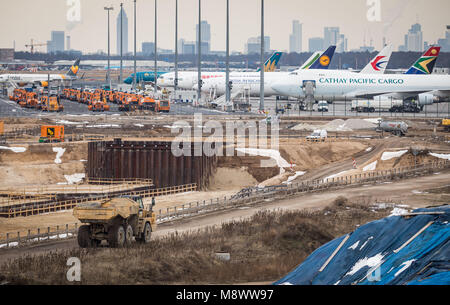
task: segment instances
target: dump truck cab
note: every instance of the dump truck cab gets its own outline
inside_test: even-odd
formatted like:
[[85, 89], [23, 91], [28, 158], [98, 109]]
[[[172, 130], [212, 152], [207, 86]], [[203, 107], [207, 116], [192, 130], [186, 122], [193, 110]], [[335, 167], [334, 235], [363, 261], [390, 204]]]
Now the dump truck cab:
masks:
[[167, 98], [167, 100], [160, 100], [159, 103], [159, 112], [164, 112], [169, 113], [170, 111], [170, 102]]
[[78, 243], [81, 248], [86, 248], [99, 246], [102, 240], [106, 240], [110, 247], [122, 247], [131, 243], [134, 239], [139, 242], [146, 243], [150, 242], [151, 235], [156, 229], [156, 215], [153, 211], [153, 205], [146, 209], [140, 196], [124, 196], [105, 200], [95, 202], [79, 204], [73, 211], [73, 215], [83, 223], [78, 232]]

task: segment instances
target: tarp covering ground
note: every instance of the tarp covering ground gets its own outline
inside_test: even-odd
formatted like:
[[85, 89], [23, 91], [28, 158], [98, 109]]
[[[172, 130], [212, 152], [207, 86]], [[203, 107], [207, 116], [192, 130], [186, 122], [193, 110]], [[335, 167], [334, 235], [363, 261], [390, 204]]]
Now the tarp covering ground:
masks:
[[369, 223], [360, 227], [352, 233], [338, 238], [324, 245], [316, 250], [301, 264], [297, 268], [274, 284], [297, 285], [397, 285], [450, 285], [450, 205], [439, 207], [415, 210], [410, 214], [419, 214], [412, 216], [393, 216]]

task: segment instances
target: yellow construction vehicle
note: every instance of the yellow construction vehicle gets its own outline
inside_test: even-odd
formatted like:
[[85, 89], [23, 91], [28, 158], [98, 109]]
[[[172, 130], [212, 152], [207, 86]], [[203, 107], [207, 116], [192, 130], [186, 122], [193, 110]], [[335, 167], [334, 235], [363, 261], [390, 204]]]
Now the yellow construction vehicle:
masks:
[[4, 131], [4, 122], [0, 121], [0, 135], [3, 135]]
[[151, 234], [156, 228], [156, 215], [152, 209], [154, 204], [154, 200], [149, 210], [145, 208], [141, 196], [125, 196], [117, 198], [105, 199], [99, 202], [79, 204], [73, 211], [73, 215], [85, 225], [80, 226], [78, 232], [78, 243], [81, 248], [98, 247], [102, 240], [106, 240], [110, 247], [122, 247], [131, 243], [134, 238], [137, 242], [146, 243], [150, 242]]
[[443, 119], [442, 122], [443, 128], [444, 126], [445, 131], [450, 131], [450, 119]]

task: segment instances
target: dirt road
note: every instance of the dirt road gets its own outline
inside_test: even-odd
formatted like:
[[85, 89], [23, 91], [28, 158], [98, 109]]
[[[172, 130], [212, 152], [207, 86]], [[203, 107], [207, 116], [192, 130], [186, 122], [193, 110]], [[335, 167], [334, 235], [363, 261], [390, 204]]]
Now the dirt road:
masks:
[[[274, 201], [269, 200], [264, 203], [252, 206], [244, 206], [234, 209], [226, 210], [164, 224], [160, 225], [154, 235], [156, 237], [161, 237], [176, 232], [194, 231], [199, 229], [249, 217], [255, 213], [262, 210], [288, 210], [311, 209], [321, 209], [328, 205], [338, 196], [344, 196], [348, 198], [362, 197], [362, 200], [374, 200], [383, 201], [383, 199], [389, 200], [389, 202], [407, 204], [414, 208], [443, 204], [447, 203], [449, 199], [447, 195], [427, 193], [427, 190], [441, 187], [449, 185], [450, 177], [450, 171], [447, 171], [429, 176], [416, 178], [397, 182], [362, 186], [342, 189], [331, 192], [313, 193], [301, 195], [297, 197], [282, 200]], [[37, 244], [29, 247], [5, 249], [0, 249], [0, 264], [8, 260], [22, 255], [29, 254], [33, 255], [58, 250], [69, 250], [78, 247], [75, 239]]]

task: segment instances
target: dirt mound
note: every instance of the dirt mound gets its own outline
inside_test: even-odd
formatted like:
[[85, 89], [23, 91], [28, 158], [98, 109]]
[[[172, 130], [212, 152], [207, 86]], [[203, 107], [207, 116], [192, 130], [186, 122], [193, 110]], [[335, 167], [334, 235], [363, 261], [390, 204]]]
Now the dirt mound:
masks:
[[258, 181], [249, 173], [247, 167], [237, 168], [230, 168], [218, 167], [216, 173], [212, 177], [210, 183], [209, 190], [213, 191], [230, 189], [243, 188], [257, 185]]

